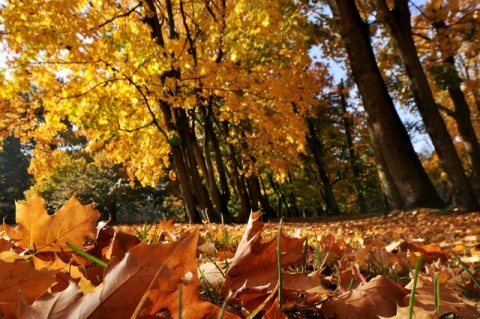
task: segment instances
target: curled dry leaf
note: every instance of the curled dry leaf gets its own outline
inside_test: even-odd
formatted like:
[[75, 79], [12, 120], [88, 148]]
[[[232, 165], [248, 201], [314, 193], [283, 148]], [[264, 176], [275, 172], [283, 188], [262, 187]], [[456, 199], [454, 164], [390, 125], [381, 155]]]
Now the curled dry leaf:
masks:
[[327, 318], [346, 319], [378, 319], [378, 316], [386, 316], [384, 317], [394, 316], [396, 313], [397, 304], [410, 292], [388, 277], [378, 276], [366, 284], [359, 287], [340, 296], [336, 299], [330, 300], [324, 303], [321, 308], [324, 314]]
[[[260, 220], [260, 213], [252, 213], [235, 255], [231, 263], [221, 290], [222, 296], [227, 296], [231, 290], [233, 294], [232, 300], [241, 301], [249, 301], [269, 294], [274, 288], [278, 280], [277, 261], [277, 242], [276, 238], [264, 243], [261, 238], [263, 226]], [[300, 260], [303, 256], [303, 249], [304, 239], [290, 238], [281, 233], [281, 252], [282, 267], [287, 267]], [[252, 304], [252, 308], [259, 304]]]
[[72, 250], [66, 244], [67, 241], [78, 247], [82, 246], [86, 239], [94, 239], [96, 234], [96, 223], [101, 214], [91, 205], [83, 205], [73, 196], [53, 215], [49, 215], [45, 207], [45, 201], [37, 192], [29, 199], [25, 205], [17, 204], [16, 219], [17, 227], [12, 227], [6, 224], [3, 225], [6, 235], [20, 245], [34, 251], [68, 251]]
[[[440, 289], [440, 314], [452, 313], [457, 315], [463, 319], [476, 319], [480, 318], [480, 312], [477, 310], [475, 302], [460, 298], [460, 291], [455, 291], [456, 284], [452, 287], [447, 285], [442, 285]], [[423, 310], [426, 312], [435, 310], [434, 284], [424, 275], [420, 275], [417, 280], [417, 286], [414, 304], [416, 311], [419, 312]], [[409, 306], [410, 293], [398, 304], [401, 306]], [[413, 285], [413, 280], [406, 286], [408, 287]], [[468, 277], [464, 280], [467, 281]], [[422, 317], [417, 317], [418, 318], [424, 318]]]
[[1, 318], [12, 318], [16, 317], [19, 300], [19, 291], [27, 302], [32, 302], [55, 282], [55, 277], [56, 271], [44, 269], [42, 270], [37, 270], [29, 265], [27, 261], [19, 260], [12, 262], [7, 262], [0, 260], [0, 310]]

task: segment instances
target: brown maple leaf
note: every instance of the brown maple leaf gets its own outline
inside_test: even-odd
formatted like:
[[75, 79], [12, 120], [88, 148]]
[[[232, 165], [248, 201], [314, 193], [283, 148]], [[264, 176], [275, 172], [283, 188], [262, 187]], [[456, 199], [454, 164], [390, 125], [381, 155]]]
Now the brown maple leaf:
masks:
[[[459, 292], [448, 286], [448, 282], [446, 285], [440, 285], [440, 299], [439, 308], [440, 314], [453, 313], [464, 319], [476, 319], [480, 318], [480, 314], [477, 309], [475, 302], [463, 299], [459, 296]], [[417, 287], [414, 302], [415, 309], [418, 311], [423, 310], [432, 312], [435, 311], [435, 307], [434, 286], [427, 276], [421, 274], [417, 279]], [[408, 307], [410, 299], [410, 293], [398, 305]], [[409, 287], [413, 285], [413, 280], [405, 287]]]
[[19, 291], [20, 291], [24, 299], [30, 302], [32, 302], [55, 282], [55, 277], [56, 271], [44, 269], [42, 270], [37, 270], [29, 265], [27, 261], [22, 260], [18, 260], [14, 262], [6, 262], [0, 259], [0, 317], [3, 318], [16, 317], [19, 300]]
[[[178, 241], [166, 244], [161, 243], [149, 245], [143, 242], [131, 249], [122, 260], [112, 259], [105, 271], [104, 284], [97, 290], [82, 297], [80, 288], [72, 283], [68, 288], [71, 298], [62, 292], [44, 295], [31, 305], [22, 304], [21, 311], [22, 316], [36, 315], [42, 318], [64, 318], [65, 313], [59, 310], [68, 308], [70, 318], [130, 318], [140, 304], [141, 308], [138, 317], [153, 317], [158, 313], [168, 313], [171, 318], [178, 318], [179, 308], [180, 288], [182, 300], [182, 312], [184, 318], [217, 318], [220, 311], [219, 307], [200, 300], [200, 291], [197, 273], [196, 250], [198, 231], [194, 231], [187, 238]], [[237, 318], [239, 317], [226, 313], [223, 318]]]
[[[246, 302], [267, 296], [274, 288], [278, 280], [277, 259], [277, 239], [275, 238], [267, 242], [263, 242], [261, 237], [263, 226], [259, 219], [260, 213], [252, 213], [242, 238], [239, 244], [235, 255], [231, 263], [224, 282], [221, 289], [221, 294], [226, 297], [231, 291], [233, 294], [232, 300], [241, 301]], [[281, 253], [282, 267], [287, 267], [299, 261], [303, 256], [303, 251], [304, 239], [290, 238], [281, 233]], [[251, 310], [261, 303], [261, 299], [256, 302], [249, 305], [247, 309]]]
[[[414, 306], [413, 311], [413, 319], [437, 319], [439, 318], [435, 310], [427, 310], [423, 308]], [[408, 306], [403, 307], [399, 306], [398, 305], [396, 315], [392, 317], [387, 317], [379, 316], [380, 319], [402, 319], [409, 318], [410, 307]]]
[[333, 300], [329, 300], [322, 305], [321, 309], [327, 318], [346, 319], [378, 319], [378, 316], [394, 316], [396, 313], [397, 305], [409, 292], [409, 291], [388, 277], [382, 276], [378, 276], [366, 284], [344, 294]]
[[67, 241], [78, 247], [82, 246], [86, 239], [94, 239], [96, 232], [96, 223], [101, 214], [91, 205], [82, 205], [73, 195], [54, 215], [49, 215], [45, 207], [45, 201], [37, 192], [29, 199], [25, 205], [17, 204], [16, 219], [17, 227], [11, 227], [4, 222], [3, 226], [6, 234], [10, 239], [14, 240], [17, 244], [37, 252], [42, 251], [54, 251], [71, 250], [66, 244]]

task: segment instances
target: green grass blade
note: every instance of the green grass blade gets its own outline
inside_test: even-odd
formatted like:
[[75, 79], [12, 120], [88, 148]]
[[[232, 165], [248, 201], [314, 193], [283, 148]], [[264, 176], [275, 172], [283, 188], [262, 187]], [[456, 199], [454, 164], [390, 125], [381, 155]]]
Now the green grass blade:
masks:
[[411, 293], [409, 305], [409, 319], [413, 319], [414, 309], [414, 305], [415, 297], [417, 282], [419, 274], [419, 271], [423, 257], [423, 255], [420, 255], [420, 256], [417, 260], [414, 274], [412, 290], [411, 289]]
[[303, 256], [302, 261], [302, 272], [305, 273], [306, 271], [307, 258], [308, 248], [308, 236], [305, 241]]
[[76, 253], [81, 256], [105, 268], [106, 266], [107, 268], [107, 263], [87, 253], [79, 248], [68, 242], [66, 242], [66, 245]]
[[437, 315], [440, 316], [440, 288], [439, 275], [437, 271], [434, 276], [434, 295], [435, 307]]
[[464, 264], [456, 253], [449, 247], [449, 249], [452, 254], [458, 262], [467, 273], [478, 288], [480, 289], [480, 284], [473, 274], [472, 274], [467, 265]]
[[226, 306], [228, 303], [228, 298], [229, 300], [228, 295], [223, 302], [222, 305], [221, 310], [219, 314], [217, 319], [223, 319]]
[[279, 308], [282, 309], [283, 301], [283, 296], [282, 291], [283, 285], [282, 276], [282, 272], [281, 251], [281, 243], [282, 223], [282, 217], [279, 222], [277, 238], [277, 264], [278, 270], [277, 268], [278, 274], [278, 287], [279, 285], [278, 292], [278, 298]]

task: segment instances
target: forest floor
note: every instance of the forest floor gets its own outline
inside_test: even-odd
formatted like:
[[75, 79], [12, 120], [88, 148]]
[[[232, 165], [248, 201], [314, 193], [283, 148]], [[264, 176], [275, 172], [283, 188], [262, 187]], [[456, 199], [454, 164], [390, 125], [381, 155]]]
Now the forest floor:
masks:
[[[480, 318], [480, 313], [477, 309], [480, 298], [480, 213], [464, 214], [423, 210], [417, 210], [408, 213], [397, 211], [386, 216], [378, 215], [361, 216], [355, 215], [328, 216], [304, 219], [286, 219], [282, 221], [282, 232], [292, 238], [307, 238], [308, 249], [303, 252], [302, 265], [296, 264], [288, 269], [292, 273], [304, 272], [310, 274], [320, 271], [321, 294], [314, 287], [318, 282], [306, 284], [299, 279], [297, 283], [284, 288], [290, 300], [283, 305], [283, 312], [290, 318], [378, 318], [377, 315], [396, 318], [408, 318], [405, 313], [407, 308], [415, 315], [411, 318]], [[247, 232], [261, 234], [262, 242], [276, 242], [279, 224], [275, 221], [261, 224], [253, 232], [250, 225], [221, 225], [205, 224], [201, 226], [200, 253], [199, 265], [206, 265], [205, 256], [234, 258], [234, 266], [243, 269], [235, 272], [235, 281], [250, 280], [264, 276], [264, 272], [257, 270], [263, 265], [252, 261], [262, 259], [266, 267], [276, 260], [275, 251], [266, 252], [265, 246], [258, 246], [250, 240], [247, 244], [240, 239]], [[259, 288], [232, 284], [227, 272], [227, 287], [238, 289], [235, 298], [247, 306], [246, 314], [261, 306], [258, 300], [250, 300], [245, 290]], [[417, 299], [410, 302], [412, 285], [414, 277], [418, 282]], [[435, 302], [434, 293], [435, 275], [437, 288], [442, 299]], [[207, 289], [203, 290], [204, 297], [211, 298]], [[466, 267], [475, 279], [469, 278]], [[267, 310], [270, 304], [266, 304], [262, 310]], [[270, 272], [276, 273], [275, 268], [270, 268]], [[417, 261], [419, 269], [415, 276]], [[209, 278], [207, 274], [204, 279], [208, 282]], [[384, 282], [386, 278], [394, 280]]]
[[252, 213], [247, 224], [226, 225], [207, 223], [196, 225], [175, 223], [171, 220], [151, 224], [109, 226], [103, 222], [97, 223], [99, 213], [90, 206], [82, 206], [74, 197], [53, 215], [48, 215], [41, 198], [37, 196], [17, 208], [17, 225], [0, 227], [0, 316], [15, 318], [36, 317], [46, 318], [85, 317], [87, 312], [92, 317], [129, 318], [239, 318], [352, 319], [405, 318], [480, 319], [480, 213], [461, 214], [419, 210], [407, 213], [395, 212], [387, 216], [359, 216], [345, 215], [303, 219], [291, 219], [262, 223], [259, 213]]

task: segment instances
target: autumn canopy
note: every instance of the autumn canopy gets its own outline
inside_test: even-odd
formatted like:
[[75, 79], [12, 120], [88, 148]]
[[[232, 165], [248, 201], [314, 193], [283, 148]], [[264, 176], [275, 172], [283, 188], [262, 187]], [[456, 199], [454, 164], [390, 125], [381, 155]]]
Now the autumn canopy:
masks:
[[[406, 0], [357, 2], [333, 0], [324, 3], [280, 0], [264, 2], [214, 0], [204, 1], [145, 1], [82, 1], [78, 2], [12, 1], [1, 4], [1, 41], [5, 67], [1, 72], [1, 136], [20, 138], [36, 184], [42, 193], [54, 192], [62, 163], [71, 163], [66, 174], [71, 176], [80, 158], [103, 171], [111, 168], [117, 179], [128, 180], [133, 187], [148, 186], [166, 191], [162, 199], [166, 217], [176, 216], [192, 222], [246, 221], [251, 211], [261, 210], [268, 218], [293, 217], [350, 212], [366, 213], [400, 209], [451, 207], [464, 212], [480, 210], [477, 198], [480, 181], [480, 148], [477, 137], [479, 104], [478, 81], [478, 9], [474, 1], [430, 1], [417, 5]], [[116, 219], [117, 202], [102, 207], [102, 212]], [[339, 65], [342, 72], [330, 73], [332, 65]]]

